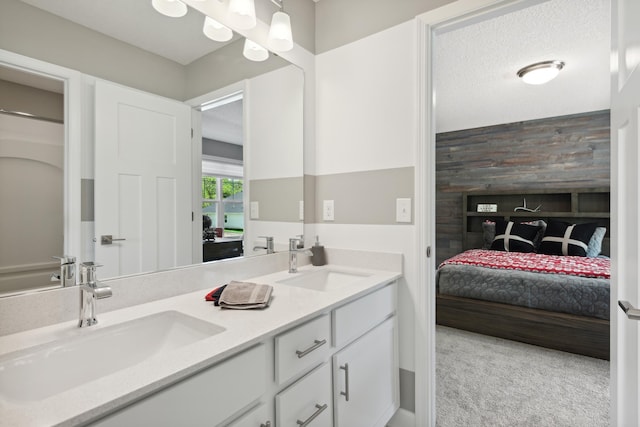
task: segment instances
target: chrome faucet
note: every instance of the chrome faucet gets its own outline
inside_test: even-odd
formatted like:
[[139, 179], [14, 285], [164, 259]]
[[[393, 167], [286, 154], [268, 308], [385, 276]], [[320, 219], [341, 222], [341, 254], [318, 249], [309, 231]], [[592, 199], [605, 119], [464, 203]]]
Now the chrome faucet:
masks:
[[112, 296], [112, 289], [108, 286], [102, 286], [96, 278], [96, 268], [101, 265], [92, 262], [85, 262], [80, 265], [80, 296], [79, 327], [91, 326], [97, 323], [95, 308], [97, 299], [107, 298]]
[[298, 265], [297, 257], [298, 253], [302, 253], [306, 255], [312, 255], [310, 248], [304, 248], [304, 235], [299, 235], [298, 237], [289, 239], [289, 273], [297, 273], [297, 263]]
[[263, 249], [267, 251], [267, 254], [272, 254], [275, 252], [274, 249], [274, 238], [271, 236], [257, 236], [260, 238], [265, 238], [266, 240], [266, 246], [254, 246], [253, 251], [255, 251]]
[[53, 273], [51, 277], [51, 282], [59, 281], [62, 287], [76, 286], [75, 276], [76, 270], [76, 258], [72, 256], [65, 255], [62, 257], [53, 256], [52, 258], [60, 260], [60, 271], [57, 273]]

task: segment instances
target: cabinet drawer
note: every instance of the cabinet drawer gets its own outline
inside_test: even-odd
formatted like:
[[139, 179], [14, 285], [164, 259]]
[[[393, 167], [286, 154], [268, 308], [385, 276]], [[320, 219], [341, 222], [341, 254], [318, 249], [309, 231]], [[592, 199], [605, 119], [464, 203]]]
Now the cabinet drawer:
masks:
[[241, 417], [230, 424], [226, 427], [275, 427], [275, 424], [269, 415], [269, 409], [266, 404], [262, 404], [252, 409]]
[[340, 347], [360, 336], [395, 312], [396, 302], [396, 284], [395, 282], [387, 286], [348, 304], [338, 308], [333, 311], [334, 343], [334, 347]]
[[280, 335], [275, 338], [275, 372], [277, 384], [281, 384], [294, 377], [325, 361], [330, 349], [331, 323], [330, 315], [324, 315], [305, 324], [288, 331]]
[[321, 366], [276, 396], [276, 426], [294, 426], [329, 427], [333, 426], [333, 411], [331, 382], [331, 371], [329, 362]]
[[150, 396], [95, 422], [92, 426], [155, 426], [217, 426], [255, 401], [265, 392], [267, 375], [266, 356], [265, 346], [261, 344], [255, 347], [221, 362], [176, 384], [161, 390]]

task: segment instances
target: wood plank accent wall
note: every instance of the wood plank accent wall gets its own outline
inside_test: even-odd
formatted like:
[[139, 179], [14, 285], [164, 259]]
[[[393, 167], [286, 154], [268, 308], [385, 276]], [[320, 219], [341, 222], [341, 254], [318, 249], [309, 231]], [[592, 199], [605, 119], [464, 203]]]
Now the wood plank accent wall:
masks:
[[462, 251], [462, 192], [477, 191], [526, 190], [610, 187], [610, 119], [609, 110], [592, 112], [436, 134], [436, 263], [440, 262]]

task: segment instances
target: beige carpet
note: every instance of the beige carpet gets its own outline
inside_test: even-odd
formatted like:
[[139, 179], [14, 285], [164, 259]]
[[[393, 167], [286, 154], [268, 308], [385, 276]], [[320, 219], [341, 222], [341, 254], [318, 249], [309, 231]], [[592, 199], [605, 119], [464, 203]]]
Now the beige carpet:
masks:
[[436, 342], [437, 396], [437, 427], [481, 426], [568, 426], [584, 427], [609, 426], [609, 362], [449, 328], [437, 326]]

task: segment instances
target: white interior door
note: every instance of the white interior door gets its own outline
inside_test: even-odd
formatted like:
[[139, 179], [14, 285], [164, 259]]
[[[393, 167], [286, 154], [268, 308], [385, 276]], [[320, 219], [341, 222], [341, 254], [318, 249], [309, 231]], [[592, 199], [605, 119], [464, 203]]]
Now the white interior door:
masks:
[[[191, 186], [190, 107], [183, 103], [98, 80], [95, 91], [95, 208], [96, 262], [103, 265], [99, 276], [105, 278], [158, 270], [191, 263]], [[113, 236], [113, 243], [102, 244], [102, 236]]]
[[639, 336], [639, 322], [628, 318], [616, 305], [618, 300], [627, 300], [637, 308], [640, 303], [640, 277], [639, 273], [640, 257], [640, 232], [638, 213], [640, 209], [640, 176], [638, 170], [640, 155], [640, 131], [638, 122], [640, 114], [640, 27], [637, 22], [640, 17], [640, 3], [636, 0], [612, 0], [612, 55], [613, 61], [611, 97], [612, 175], [612, 235], [614, 243], [612, 253], [613, 266], [612, 270], [612, 383], [611, 387], [612, 407], [611, 426], [640, 426], [639, 409], [640, 405]]

